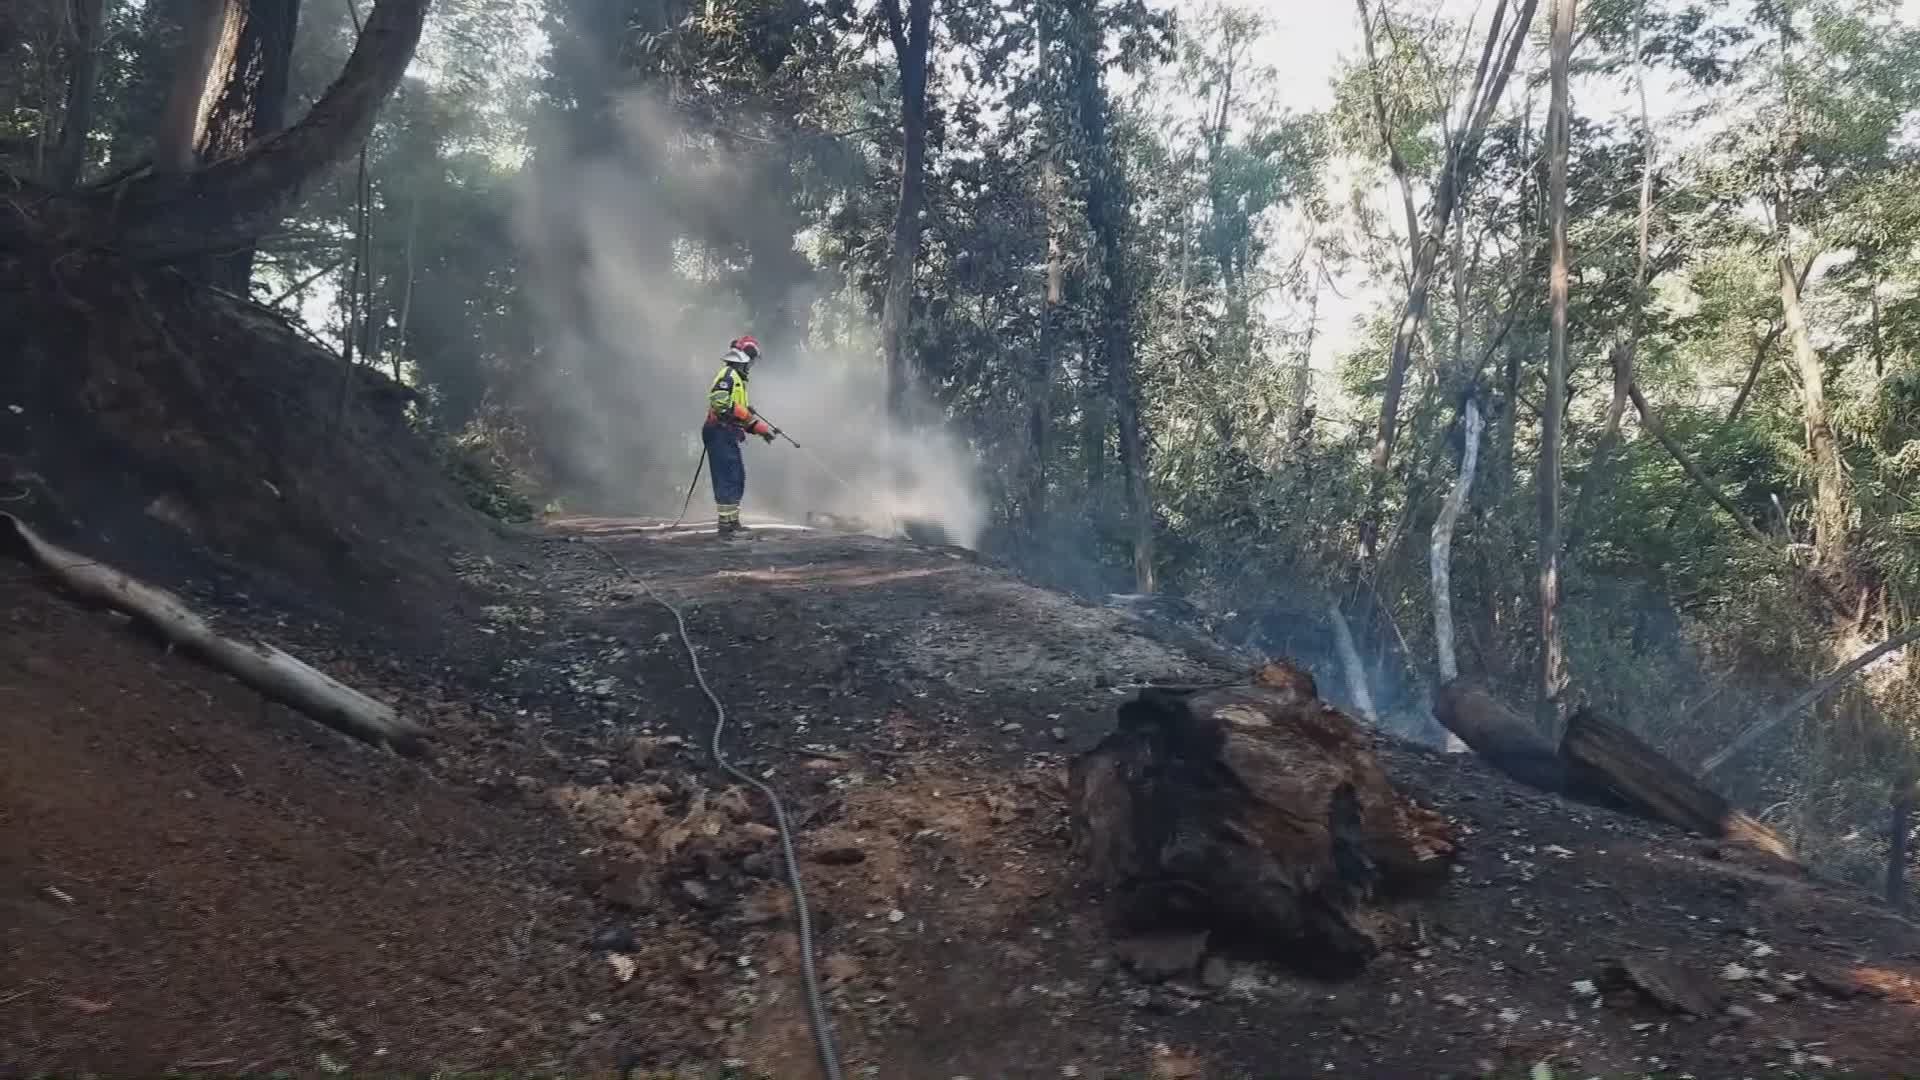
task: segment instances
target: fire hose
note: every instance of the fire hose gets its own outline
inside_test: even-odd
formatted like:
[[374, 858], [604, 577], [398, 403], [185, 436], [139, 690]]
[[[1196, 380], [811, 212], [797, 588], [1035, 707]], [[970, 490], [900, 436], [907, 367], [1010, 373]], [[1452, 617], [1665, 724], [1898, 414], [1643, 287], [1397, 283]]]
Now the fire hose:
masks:
[[825, 1080], [844, 1080], [816, 968], [812, 927], [793, 837], [793, 831], [781, 799], [772, 787], [735, 766], [725, 755], [721, 743], [727, 720], [726, 708], [709, 685], [681, 610], [657, 593], [644, 578], [635, 573], [604, 546], [589, 542], [618, 572], [641, 587], [648, 597], [671, 614], [697, 684], [711, 705], [715, 717], [709, 747], [714, 763], [726, 774], [758, 791], [769, 803], [779, 835], [789, 889], [794, 900], [802, 978], [812, 1034]]

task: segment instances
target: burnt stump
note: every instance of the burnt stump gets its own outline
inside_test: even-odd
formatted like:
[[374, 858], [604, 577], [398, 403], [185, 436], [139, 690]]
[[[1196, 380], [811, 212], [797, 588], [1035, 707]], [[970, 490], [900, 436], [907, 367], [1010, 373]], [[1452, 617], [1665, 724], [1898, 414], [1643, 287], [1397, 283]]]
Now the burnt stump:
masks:
[[1314, 974], [1333, 977], [1355, 973], [1379, 951], [1392, 924], [1378, 901], [1444, 879], [1455, 848], [1449, 823], [1395, 790], [1372, 752], [1371, 741], [1355, 721], [1318, 700], [1311, 677], [1289, 664], [1263, 667], [1252, 685], [1173, 689], [1149, 688], [1120, 707], [1116, 730], [1071, 765], [1070, 786], [1076, 849], [1105, 893], [1113, 929], [1123, 936], [1199, 931], [1219, 943], [1277, 959]]

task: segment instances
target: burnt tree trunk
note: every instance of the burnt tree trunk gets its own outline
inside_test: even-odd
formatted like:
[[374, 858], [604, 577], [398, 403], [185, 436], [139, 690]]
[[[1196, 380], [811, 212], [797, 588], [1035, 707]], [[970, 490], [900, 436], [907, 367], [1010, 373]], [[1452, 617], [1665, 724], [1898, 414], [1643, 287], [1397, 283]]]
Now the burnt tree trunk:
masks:
[[[195, 148], [197, 161], [204, 164], [238, 156], [254, 143], [283, 129], [293, 46], [299, 13], [299, 0], [251, 0], [235, 9], [239, 22], [231, 49], [223, 49], [210, 79], [219, 87]], [[256, 244], [249, 239], [229, 251], [208, 256], [198, 274], [204, 280], [244, 296], [250, 284]]]
[[1734, 807], [1694, 776], [1630, 731], [1584, 710], [1573, 716], [1557, 746], [1527, 720], [1479, 688], [1455, 683], [1442, 689], [1435, 702], [1436, 718], [1494, 767], [1528, 786], [1590, 804], [1658, 821], [1758, 854], [1775, 869], [1797, 867], [1796, 858], [1787, 843], [1769, 828]]
[[1121, 935], [1205, 932], [1226, 943], [1251, 946], [1321, 975], [1351, 975], [1377, 953], [1386, 918], [1369, 904], [1379, 894], [1406, 890], [1443, 878], [1455, 848], [1447, 822], [1393, 789], [1357, 723], [1318, 700], [1311, 677], [1287, 665], [1271, 665], [1255, 685], [1188, 691], [1150, 689], [1120, 707], [1118, 729], [1072, 765], [1069, 783], [1077, 849], [1108, 894], [1110, 918]]
[[1569, 722], [1560, 747], [1573, 791], [1615, 797], [1646, 817], [1672, 824], [1701, 836], [1725, 840], [1790, 863], [1794, 858], [1789, 845], [1770, 829], [1738, 809], [1629, 730], [1582, 709]]
[[1435, 699], [1435, 719], [1484, 759], [1513, 778], [1538, 789], [1556, 793], [1567, 792], [1566, 769], [1553, 743], [1530, 721], [1509, 708], [1478, 687], [1453, 682], [1443, 687]]
[[27, 251], [58, 258], [77, 250], [112, 251], [118, 259], [147, 264], [177, 264], [255, 240], [275, 227], [325, 170], [345, 160], [364, 140], [380, 107], [403, 77], [421, 33], [429, 0], [377, 0], [342, 72], [299, 123], [251, 145], [243, 153], [182, 174], [157, 170], [102, 189], [76, 194], [57, 192], [23, 178], [0, 175], [0, 183], [13, 192], [12, 213], [0, 216], [0, 252]]
[[1906, 915], [1909, 904], [1907, 873], [1911, 827], [1916, 801], [1920, 799], [1920, 783], [1911, 771], [1907, 771], [1896, 781], [1890, 801], [1889, 851], [1885, 885], [1887, 903], [1896, 914]]

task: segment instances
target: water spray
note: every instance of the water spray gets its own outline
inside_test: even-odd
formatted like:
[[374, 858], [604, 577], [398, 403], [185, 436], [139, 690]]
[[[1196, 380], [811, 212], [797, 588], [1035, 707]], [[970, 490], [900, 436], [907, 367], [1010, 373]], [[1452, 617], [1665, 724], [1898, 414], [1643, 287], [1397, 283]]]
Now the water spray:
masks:
[[[834, 480], [857, 499], [863, 498], [862, 492], [833, 469], [818, 455], [803, 445], [765, 417], [756, 409], [749, 409], [755, 417], [768, 425], [772, 432], [803, 453], [820, 472]], [[881, 506], [881, 512], [887, 517], [890, 529], [896, 532], [902, 531], [899, 520], [888, 510]]]

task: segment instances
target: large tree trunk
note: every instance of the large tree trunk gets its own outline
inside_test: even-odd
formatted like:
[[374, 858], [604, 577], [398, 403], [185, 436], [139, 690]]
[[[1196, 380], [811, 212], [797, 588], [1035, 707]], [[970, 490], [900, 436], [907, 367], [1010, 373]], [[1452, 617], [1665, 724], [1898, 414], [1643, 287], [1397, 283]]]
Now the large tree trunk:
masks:
[[92, 126], [94, 107], [97, 94], [99, 50], [104, 0], [71, 0], [69, 15], [71, 34], [69, 39], [70, 65], [60, 138], [53, 155], [50, 172], [51, 184], [58, 189], [71, 189], [78, 184], [85, 166], [87, 145]]
[[1071, 6], [1073, 22], [1074, 85], [1087, 171], [1086, 198], [1088, 219], [1098, 245], [1103, 282], [1103, 348], [1108, 396], [1118, 430], [1120, 459], [1126, 479], [1126, 496], [1133, 534], [1133, 557], [1137, 592], [1150, 593], [1155, 589], [1153, 521], [1145, 444], [1134, 383], [1133, 319], [1135, 295], [1126, 249], [1128, 187], [1120, 168], [1108, 128], [1107, 98], [1098, 63], [1101, 47], [1101, 27], [1091, 0], [1076, 0]]
[[168, 97], [155, 138], [154, 167], [165, 173], [187, 173], [198, 164], [196, 153], [207, 114], [213, 73], [223, 51], [231, 48], [230, 34], [238, 29], [239, 0], [190, 0], [183, 24], [184, 34], [176, 59]]
[[1551, 100], [1548, 124], [1549, 160], [1549, 220], [1551, 241], [1549, 362], [1543, 397], [1543, 415], [1537, 488], [1539, 526], [1538, 555], [1540, 666], [1537, 688], [1537, 720], [1544, 731], [1559, 729], [1562, 695], [1568, 682], [1560, 617], [1561, 501], [1564, 412], [1567, 393], [1568, 351], [1569, 267], [1567, 207], [1570, 142], [1569, 72], [1575, 0], [1553, 0], [1551, 42]]
[[340, 76], [299, 123], [249, 147], [245, 152], [183, 175], [159, 171], [80, 198], [66, 198], [19, 180], [18, 213], [0, 216], [0, 243], [36, 247], [79, 245], [113, 251], [137, 261], [173, 263], [214, 252], [229, 251], [274, 229], [323, 170], [351, 156], [372, 128], [378, 109], [403, 77], [419, 38], [430, 0], [377, 0]]
[[1120, 708], [1118, 729], [1070, 767], [1070, 794], [1077, 848], [1108, 895], [1110, 917], [1120, 934], [1188, 932], [1255, 949], [1320, 974], [1354, 973], [1379, 950], [1385, 918], [1370, 903], [1375, 896], [1441, 881], [1455, 849], [1448, 823], [1396, 791], [1373, 756], [1360, 726], [1317, 700], [1311, 677], [1289, 665], [1275, 663], [1256, 676], [1257, 685], [1193, 692], [1149, 690]]
[[[196, 160], [202, 165], [237, 156], [257, 141], [278, 132], [286, 125], [285, 110], [300, 0], [251, 0], [231, 6], [231, 49], [222, 44], [209, 83], [219, 88], [195, 147]], [[201, 273], [205, 280], [244, 295], [250, 283], [256, 246], [248, 240], [231, 251], [210, 255]]]
[[920, 216], [924, 201], [927, 105], [927, 76], [932, 0], [906, 0], [908, 7], [903, 16], [899, 0], [882, 0], [900, 74], [903, 141], [899, 197], [892, 229], [892, 244], [881, 324], [887, 383], [887, 411], [896, 421], [907, 419], [910, 406], [909, 390], [917, 374], [907, 346], [913, 282], [921, 234]]

